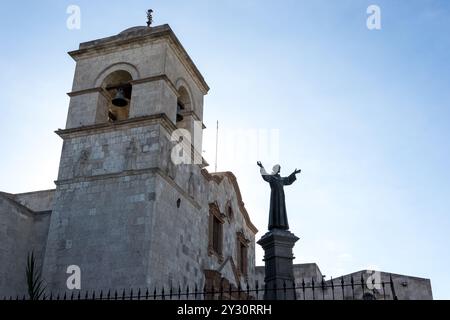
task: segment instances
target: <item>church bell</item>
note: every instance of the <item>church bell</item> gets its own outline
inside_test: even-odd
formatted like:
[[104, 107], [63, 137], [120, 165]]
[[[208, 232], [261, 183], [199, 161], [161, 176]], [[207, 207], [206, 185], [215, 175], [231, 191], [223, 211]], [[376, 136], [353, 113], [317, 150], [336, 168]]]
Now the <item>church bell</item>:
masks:
[[117, 91], [116, 95], [112, 100], [112, 104], [115, 106], [120, 107], [124, 107], [128, 105], [128, 102], [126, 98], [125, 99], [124, 89], [122, 88], [118, 88]]
[[177, 104], [177, 108], [176, 121], [178, 122], [183, 120], [184, 118], [182, 114], [181, 113], [184, 108], [180, 103]]

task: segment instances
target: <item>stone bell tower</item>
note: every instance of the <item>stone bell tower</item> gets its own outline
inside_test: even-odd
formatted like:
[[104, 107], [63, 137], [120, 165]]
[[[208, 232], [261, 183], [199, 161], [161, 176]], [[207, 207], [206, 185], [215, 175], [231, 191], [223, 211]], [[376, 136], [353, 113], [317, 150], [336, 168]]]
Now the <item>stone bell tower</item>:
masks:
[[[76, 67], [65, 129], [56, 131], [63, 141], [54, 207], [51, 219], [44, 260], [43, 275], [50, 291], [66, 291], [67, 267], [73, 265], [80, 266], [82, 290], [141, 287], [164, 275], [161, 270], [168, 267], [161, 263], [159, 250], [164, 250], [164, 244], [170, 242], [169, 233], [160, 231], [171, 223], [164, 223], [168, 212], [196, 210], [193, 194], [201, 194], [201, 190], [191, 190], [191, 196], [187, 195], [186, 186], [192, 177], [199, 176], [202, 165], [178, 166], [171, 161], [173, 142], [171, 138], [174, 130], [181, 128], [192, 134], [200, 144], [193, 152], [201, 159], [201, 131], [194, 132], [203, 117], [203, 98], [210, 88], [169, 26], [164, 25], [153, 27], [133, 27], [113, 36], [80, 44], [79, 49], [68, 53], [76, 62]], [[122, 106], [112, 102], [117, 97], [121, 98]]]

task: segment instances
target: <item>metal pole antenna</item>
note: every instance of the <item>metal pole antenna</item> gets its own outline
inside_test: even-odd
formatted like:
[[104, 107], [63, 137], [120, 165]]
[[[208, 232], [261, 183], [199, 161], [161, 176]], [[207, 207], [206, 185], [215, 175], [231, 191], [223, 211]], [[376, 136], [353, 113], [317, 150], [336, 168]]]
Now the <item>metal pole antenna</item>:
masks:
[[215, 161], [215, 172], [217, 172], [217, 167], [218, 151], [218, 141], [219, 127], [219, 123], [217, 119], [216, 134], [216, 144]]

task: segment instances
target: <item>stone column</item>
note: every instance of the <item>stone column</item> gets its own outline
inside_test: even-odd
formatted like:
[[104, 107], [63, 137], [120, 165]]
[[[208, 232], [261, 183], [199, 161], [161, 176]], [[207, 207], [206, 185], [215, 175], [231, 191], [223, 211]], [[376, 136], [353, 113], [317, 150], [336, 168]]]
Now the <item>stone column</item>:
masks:
[[[293, 260], [294, 258], [292, 250], [295, 244], [300, 239], [288, 230], [273, 229], [265, 234], [257, 243], [262, 246], [265, 252], [264, 258], [265, 264], [265, 277], [266, 293], [264, 299], [269, 300], [291, 300], [295, 299], [295, 293], [292, 289], [295, 280], [293, 270]], [[284, 284], [286, 284], [286, 290], [284, 290]]]

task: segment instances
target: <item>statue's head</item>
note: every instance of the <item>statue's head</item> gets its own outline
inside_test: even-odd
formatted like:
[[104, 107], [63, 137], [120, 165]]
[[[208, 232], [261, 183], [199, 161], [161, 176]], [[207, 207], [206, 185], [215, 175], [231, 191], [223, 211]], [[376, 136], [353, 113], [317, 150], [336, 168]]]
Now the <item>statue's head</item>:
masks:
[[272, 175], [279, 174], [281, 169], [281, 166], [278, 164], [277, 164], [274, 166], [273, 167], [272, 171], [273, 169]]

